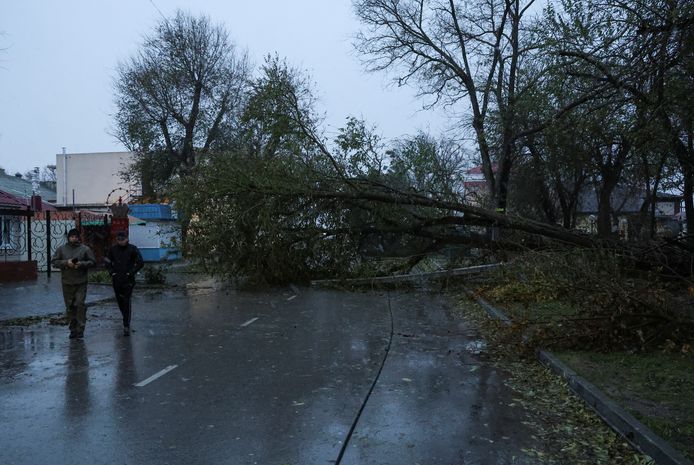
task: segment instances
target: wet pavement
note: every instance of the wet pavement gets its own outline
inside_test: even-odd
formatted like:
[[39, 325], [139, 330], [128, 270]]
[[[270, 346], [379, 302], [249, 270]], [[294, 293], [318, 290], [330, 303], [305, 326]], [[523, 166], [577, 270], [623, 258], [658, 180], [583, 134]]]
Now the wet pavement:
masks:
[[430, 294], [360, 293], [304, 289], [251, 293], [202, 289], [189, 293], [168, 290], [135, 297], [132, 337], [120, 335], [120, 314], [113, 303], [92, 307], [84, 341], [68, 341], [66, 328], [45, 323], [27, 328], [12, 327], [0, 329], [0, 461], [4, 464], [253, 464], [302, 465], [335, 463], [364, 402], [368, 398], [339, 463], [348, 464], [531, 464], [520, 449], [529, 445], [521, 411], [507, 406], [512, 401], [499, 372], [484, 362], [483, 343], [451, 312], [445, 299]]
[[[53, 272], [50, 278], [44, 273], [39, 273], [37, 281], [29, 281], [9, 283], [0, 282], [0, 320], [4, 320], [34, 316], [39, 316], [63, 312], [65, 307], [62, 297], [61, 277], [59, 272]], [[113, 290], [110, 285], [88, 284], [86, 301], [88, 305], [98, 301], [113, 297]]]

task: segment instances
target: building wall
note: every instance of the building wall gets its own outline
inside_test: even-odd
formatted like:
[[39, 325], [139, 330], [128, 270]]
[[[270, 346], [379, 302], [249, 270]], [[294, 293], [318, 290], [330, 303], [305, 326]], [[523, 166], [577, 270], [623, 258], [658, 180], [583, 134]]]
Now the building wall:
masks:
[[144, 224], [130, 225], [129, 230], [129, 241], [140, 249], [145, 262], [168, 260], [174, 260], [180, 258], [180, 253], [177, 246], [180, 242], [180, 224], [170, 221], [148, 221]]
[[[74, 205], [79, 206], [86, 206], [105, 205], [107, 197], [111, 191], [117, 188], [129, 189], [132, 187], [125, 184], [120, 175], [134, 160], [134, 154], [130, 152], [104, 152], [100, 153], [69, 153], [56, 155], [57, 195], [57, 206], [72, 206], [74, 193]], [[116, 193], [111, 197], [110, 202], [115, 202], [122, 193], [121, 191]]]
[[0, 283], [7, 282], [11, 282], [35, 280], [37, 279], [37, 263], [34, 261], [26, 262], [16, 262], [10, 263], [4, 262], [0, 262]]

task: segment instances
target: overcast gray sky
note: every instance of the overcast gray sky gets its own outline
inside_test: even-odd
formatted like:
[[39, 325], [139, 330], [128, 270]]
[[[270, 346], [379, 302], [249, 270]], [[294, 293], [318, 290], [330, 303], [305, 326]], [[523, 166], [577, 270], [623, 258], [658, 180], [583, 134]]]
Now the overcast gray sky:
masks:
[[[64, 145], [68, 152], [98, 152], [124, 149], [110, 134], [113, 105], [112, 85], [116, 64], [136, 52], [144, 34], [148, 34], [162, 17], [150, 0], [24, 0], [20, 1], [4, 0], [0, 6], [0, 76], [0, 165], [10, 173], [27, 171], [33, 167], [55, 163], [55, 156]], [[226, 27], [235, 43], [248, 51], [253, 63], [260, 64], [266, 54], [276, 52], [291, 64], [308, 71], [316, 85], [322, 110], [326, 112], [328, 135], [341, 126], [348, 115], [363, 117], [377, 126], [385, 138], [396, 138], [423, 128], [437, 134], [445, 127], [445, 120], [441, 113], [420, 112], [422, 102], [416, 98], [414, 88], [392, 88], [386, 75], [365, 73], [351, 44], [359, 26], [353, 14], [350, 0], [152, 0], [165, 16], [169, 16], [178, 8], [197, 14], [205, 14]]]

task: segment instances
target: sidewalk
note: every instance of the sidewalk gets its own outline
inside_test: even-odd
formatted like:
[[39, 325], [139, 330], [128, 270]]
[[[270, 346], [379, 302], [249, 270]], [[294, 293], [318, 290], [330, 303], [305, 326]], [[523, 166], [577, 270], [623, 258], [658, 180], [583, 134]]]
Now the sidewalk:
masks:
[[[38, 280], [10, 283], [0, 283], [0, 320], [3, 320], [33, 316], [41, 316], [64, 311], [60, 273], [53, 273], [49, 279], [45, 273], [39, 273]], [[87, 304], [113, 297], [113, 291], [111, 286], [94, 284], [89, 283], [86, 300]]]
[[[43, 316], [56, 313], [62, 313], [64, 309], [60, 272], [54, 271], [50, 278], [44, 273], [39, 273], [37, 280], [11, 283], [0, 283], [0, 321], [4, 320], [37, 316]], [[168, 267], [166, 275], [166, 284], [161, 286], [156, 285], [153, 287], [140, 281], [143, 278], [138, 275], [138, 283], [135, 288], [135, 292], [153, 288], [158, 290], [178, 288], [183, 289], [191, 282], [198, 281], [209, 277], [195, 273], [180, 272], [186, 264], [176, 264]], [[114, 298], [113, 290], [110, 284], [104, 284], [88, 283], [86, 301], [87, 305], [106, 299]], [[203, 286], [215, 287], [205, 282], [199, 283]]]

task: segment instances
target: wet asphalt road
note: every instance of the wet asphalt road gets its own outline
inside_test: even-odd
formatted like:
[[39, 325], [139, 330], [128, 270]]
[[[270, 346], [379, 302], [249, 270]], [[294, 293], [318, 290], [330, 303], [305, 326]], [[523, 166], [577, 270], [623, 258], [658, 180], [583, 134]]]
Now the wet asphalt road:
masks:
[[[49, 279], [45, 273], [39, 273], [36, 281], [4, 283], [0, 281], [0, 320], [4, 320], [57, 313], [63, 312], [64, 308], [62, 297], [62, 289], [60, 273], [55, 273]], [[113, 291], [110, 285], [92, 285], [88, 285], [86, 300], [87, 305], [113, 297]]]
[[66, 328], [48, 325], [0, 329], [0, 464], [258, 464], [295, 465], [334, 464], [366, 397], [370, 396], [339, 462], [346, 465], [507, 464], [531, 463], [520, 450], [530, 441], [519, 411], [509, 406], [511, 395], [503, 385], [502, 374], [485, 363], [474, 334], [452, 314], [445, 299], [429, 294], [355, 293], [303, 289], [255, 293], [202, 291], [195, 295], [168, 291], [135, 299], [132, 337], [121, 337], [119, 314], [113, 303], [91, 308], [85, 341], [68, 341]]

